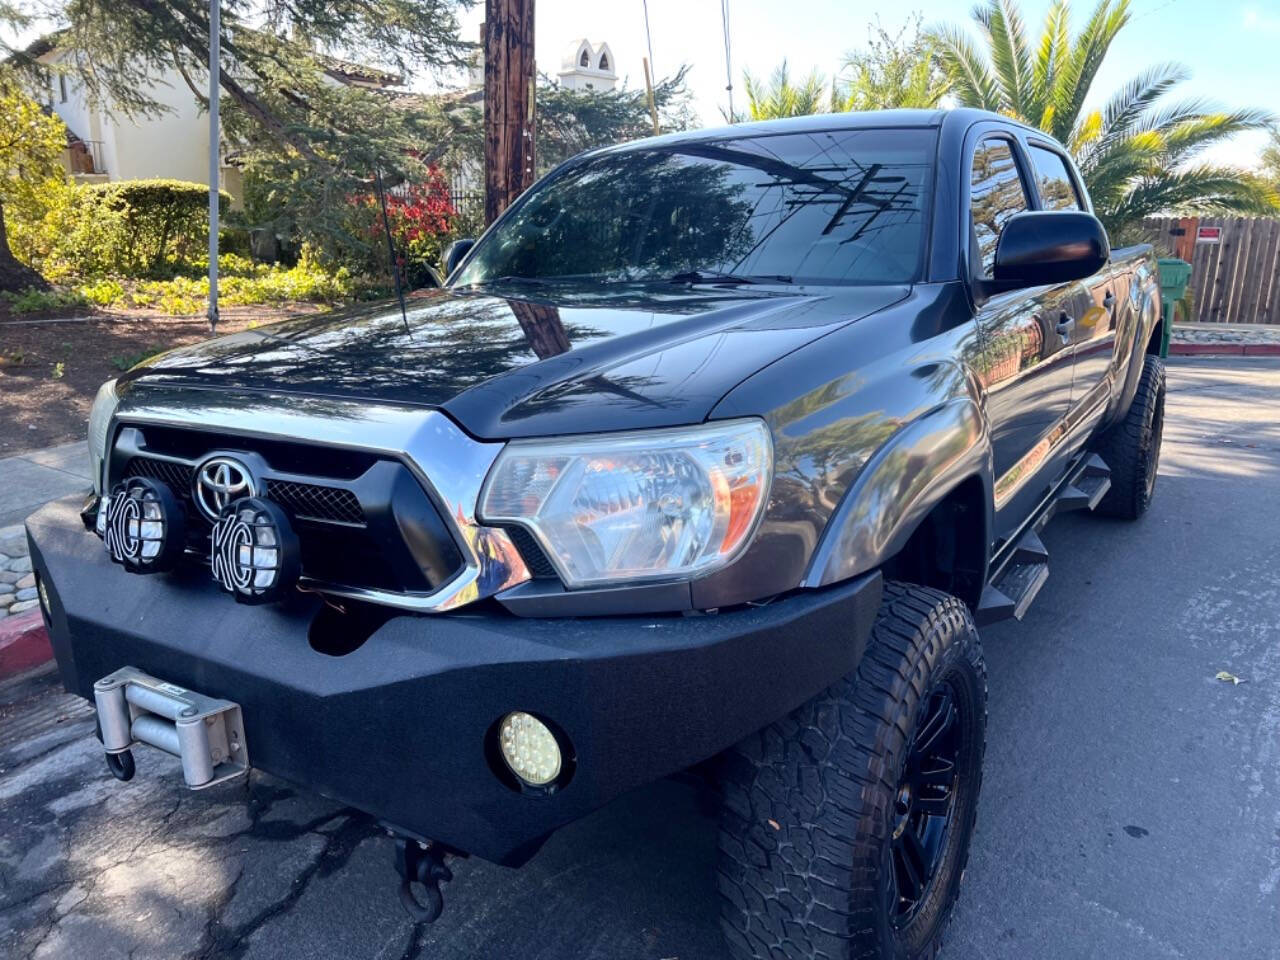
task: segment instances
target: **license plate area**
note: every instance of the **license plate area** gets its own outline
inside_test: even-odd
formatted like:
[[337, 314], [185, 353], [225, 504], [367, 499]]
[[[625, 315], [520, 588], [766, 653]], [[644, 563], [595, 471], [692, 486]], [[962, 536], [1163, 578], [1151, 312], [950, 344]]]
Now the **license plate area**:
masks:
[[104, 749], [109, 756], [122, 754], [139, 744], [146, 744], [180, 758], [187, 787], [202, 789], [246, 774], [250, 766], [240, 705], [230, 701], [210, 697], [155, 678], [134, 667], [124, 667], [94, 683], [94, 694]]

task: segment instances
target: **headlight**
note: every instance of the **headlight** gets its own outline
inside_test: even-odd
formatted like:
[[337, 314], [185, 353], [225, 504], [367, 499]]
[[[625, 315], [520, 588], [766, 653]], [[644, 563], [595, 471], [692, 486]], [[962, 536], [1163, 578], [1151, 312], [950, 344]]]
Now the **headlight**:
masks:
[[748, 543], [767, 500], [772, 471], [771, 433], [762, 420], [749, 419], [682, 428], [508, 443], [489, 474], [480, 498], [483, 523], [523, 525], [534, 535], [568, 587], [685, 578], [706, 574], [731, 562]]
[[91, 408], [88, 423], [88, 445], [94, 490], [97, 494], [102, 494], [102, 466], [105, 459], [110, 421], [118, 402], [116, 391], [116, 379], [111, 379], [102, 385], [96, 395]]

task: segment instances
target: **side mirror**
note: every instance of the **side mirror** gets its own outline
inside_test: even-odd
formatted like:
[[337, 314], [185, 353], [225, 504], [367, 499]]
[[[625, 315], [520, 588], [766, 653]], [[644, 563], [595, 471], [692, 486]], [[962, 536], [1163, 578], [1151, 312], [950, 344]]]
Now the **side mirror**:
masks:
[[475, 244], [475, 238], [463, 238], [453, 241], [446, 249], [443, 256], [444, 274], [446, 279], [451, 276], [458, 265]]
[[986, 282], [993, 292], [1050, 284], [1065, 283], [1085, 278], [1099, 271], [1109, 261], [1110, 249], [1105, 229], [1094, 215], [1079, 211], [1035, 211], [1015, 215], [1004, 226], [997, 245], [992, 281]]

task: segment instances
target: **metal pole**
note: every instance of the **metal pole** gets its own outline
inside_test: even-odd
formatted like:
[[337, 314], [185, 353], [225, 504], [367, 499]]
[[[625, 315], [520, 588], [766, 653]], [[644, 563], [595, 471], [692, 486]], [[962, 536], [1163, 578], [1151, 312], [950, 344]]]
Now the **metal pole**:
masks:
[[219, 112], [220, 77], [220, 0], [210, 0], [209, 73], [209, 141], [209, 286], [208, 317], [212, 333], [216, 331], [218, 316], [218, 260], [219, 238], [219, 159], [220, 135]]

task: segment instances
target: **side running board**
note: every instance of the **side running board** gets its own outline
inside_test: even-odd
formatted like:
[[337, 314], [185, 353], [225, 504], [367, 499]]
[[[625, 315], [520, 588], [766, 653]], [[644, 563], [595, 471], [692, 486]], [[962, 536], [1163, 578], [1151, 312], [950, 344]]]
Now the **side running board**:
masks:
[[1021, 620], [1049, 576], [1048, 552], [1038, 533], [1058, 511], [1095, 509], [1110, 488], [1110, 470], [1098, 454], [1089, 454], [1045, 501], [1014, 543], [1001, 545], [997, 550], [991, 569], [991, 578], [984, 588], [974, 619], [979, 626], [1010, 618]]
[[[1074, 481], [1065, 485], [1058, 493], [1054, 502], [1057, 511], [1063, 511], [1085, 509], [1092, 511], [1109, 490], [1111, 484], [1109, 468], [1097, 454], [1092, 454], [1084, 461], [1083, 468]], [[1048, 513], [1037, 523], [1037, 529], [1042, 529], [1053, 513]]]

